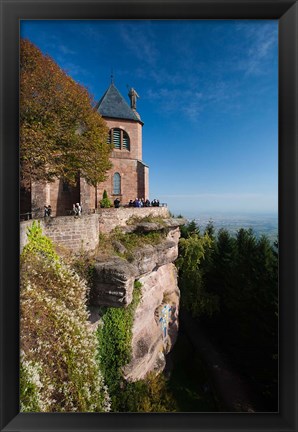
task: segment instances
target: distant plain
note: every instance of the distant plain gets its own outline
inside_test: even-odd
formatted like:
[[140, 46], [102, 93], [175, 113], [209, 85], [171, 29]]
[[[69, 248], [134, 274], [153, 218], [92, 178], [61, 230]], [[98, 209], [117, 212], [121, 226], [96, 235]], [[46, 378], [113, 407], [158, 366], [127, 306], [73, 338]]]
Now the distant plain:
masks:
[[231, 234], [236, 235], [237, 231], [242, 228], [247, 229], [251, 228], [258, 239], [261, 235], [265, 235], [273, 242], [277, 240], [278, 232], [278, 215], [273, 213], [271, 214], [256, 214], [216, 213], [209, 214], [205, 213], [201, 214], [192, 214], [191, 213], [182, 215], [189, 221], [195, 220], [202, 233], [210, 221], [214, 224], [215, 232], [222, 228], [228, 230]]

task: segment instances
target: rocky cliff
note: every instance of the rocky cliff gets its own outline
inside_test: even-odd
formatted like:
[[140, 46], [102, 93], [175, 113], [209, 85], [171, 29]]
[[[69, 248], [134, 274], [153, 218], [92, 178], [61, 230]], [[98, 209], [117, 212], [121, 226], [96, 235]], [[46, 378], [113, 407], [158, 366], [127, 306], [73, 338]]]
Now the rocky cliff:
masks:
[[[91, 322], [95, 325], [100, 320], [99, 309], [102, 306], [120, 307], [125, 308], [131, 303], [136, 280], [141, 284], [141, 298], [135, 310], [132, 331], [132, 352], [131, 361], [123, 368], [123, 375], [129, 381], [141, 380], [150, 371], [162, 371], [165, 365], [165, 356], [172, 348], [177, 336], [179, 303], [180, 294], [177, 282], [177, 273], [174, 263], [178, 256], [178, 243], [180, 235], [179, 226], [185, 222], [183, 219], [169, 218], [151, 222], [140, 221], [121, 227], [121, 231], [117, 238], [110, 237], [115, 253], [104, 257], [98, 258], [95, 264], [95, 270], [94, 285], [90, 295]], [[126, 242], [127, 238], [135, 242], [133, 248]]]

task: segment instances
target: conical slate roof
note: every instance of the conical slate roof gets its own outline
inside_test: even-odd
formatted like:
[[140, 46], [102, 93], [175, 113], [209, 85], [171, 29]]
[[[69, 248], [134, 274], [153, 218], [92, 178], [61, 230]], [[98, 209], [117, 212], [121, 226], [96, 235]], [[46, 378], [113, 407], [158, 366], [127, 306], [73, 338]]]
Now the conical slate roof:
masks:
[[140, 122], [140, 120], [135, 113], [130, 107], [112, 82], [109, 87], [98, 103], [96, 104], [95, 109], [98, 110], [101, 116], [105, 117], [132, 120]]

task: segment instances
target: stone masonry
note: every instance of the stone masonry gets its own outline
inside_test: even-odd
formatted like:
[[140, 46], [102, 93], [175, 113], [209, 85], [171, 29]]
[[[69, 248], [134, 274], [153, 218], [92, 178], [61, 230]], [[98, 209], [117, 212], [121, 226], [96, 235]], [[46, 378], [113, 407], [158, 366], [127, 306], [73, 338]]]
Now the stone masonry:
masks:
[[[79, 252], [82, 248], [86, 251], [92, 251], [98, 246], [99, 232], [108, 233], [118, 226], [125, 226], [128, 219], [134, 216], [142, 218], [149, 215], [153, 216], [168, 217], [168, 209], [165, 207], [150, 207], [148, 208], [119, 208], [99, 209], [97, 214], [83, 215], [79, 218], [72, 216], [52, 217], [48, 219], [41, 218], [40, 221], [43, 233], [56, 243], [68, 248], [75, 252]], [[27, 228], [32, 225], [33, 220], [20, 222], [20, 249], [22, 250], [27, 240], [26, 236]]]
[[[48, 218], [39, 220], [44, 234], [57, 244], [68, 248], [74, 252], [78, 252], [82, 249], [85, 251], [91, 251], [95, 249], [98, 244], [99, 231], [98, 220], [98, 215], [93, 214], [91, 215], [85, 215], [80, 218], [76, 218], [72, 216], [66, 216], [54, 218]], [[28, 227], [32, 226], [33, 220], [20, 222], [20, 250], [22, 250], [26, 243], [27, 239], [26, 233]]]

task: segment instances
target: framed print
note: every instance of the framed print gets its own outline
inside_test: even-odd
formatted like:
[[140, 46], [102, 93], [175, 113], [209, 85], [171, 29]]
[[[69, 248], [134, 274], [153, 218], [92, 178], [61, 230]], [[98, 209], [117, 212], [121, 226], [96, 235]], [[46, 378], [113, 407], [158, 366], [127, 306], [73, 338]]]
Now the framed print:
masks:
[[1, 6], [1, 217], [1, 431], [49, 430], [148, 431], [210, 430], [297, 431], [297, 78], [298, 4], [294, 1], [168, 1], [54, 1], [0, 0]]

